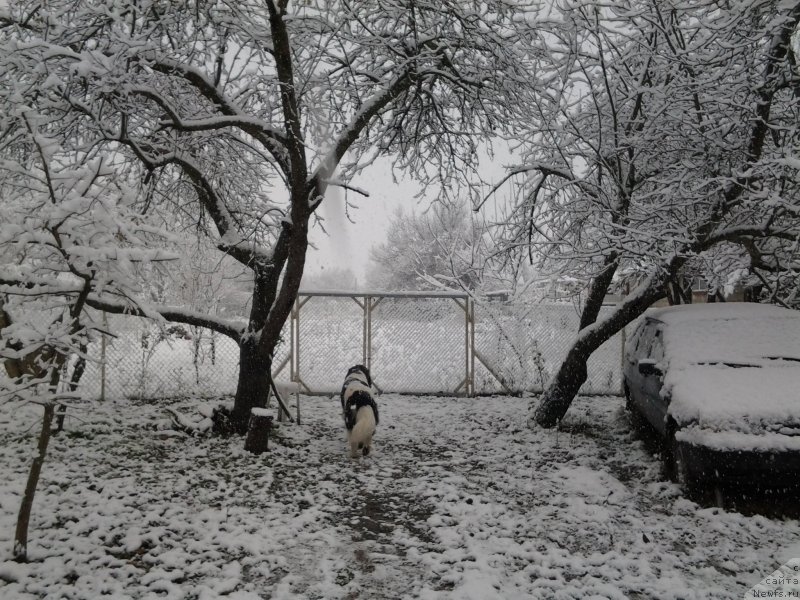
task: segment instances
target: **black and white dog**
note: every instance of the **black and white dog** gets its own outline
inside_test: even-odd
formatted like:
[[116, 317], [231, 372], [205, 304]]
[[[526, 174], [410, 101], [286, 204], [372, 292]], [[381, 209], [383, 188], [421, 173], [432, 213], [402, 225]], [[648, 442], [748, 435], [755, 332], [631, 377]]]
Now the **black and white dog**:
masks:
[[371, 451], [372, 439], [379, 421], [377, 406], [373, 397], [373, 389], [371, 376], [368, 368], [362, 365], [355, 365], [348, 370], [341, 392], [341, 401], [344, 420], [348, 435], [348, 441], [351, 456], [356, 457], [360, 454], [366, 457]]

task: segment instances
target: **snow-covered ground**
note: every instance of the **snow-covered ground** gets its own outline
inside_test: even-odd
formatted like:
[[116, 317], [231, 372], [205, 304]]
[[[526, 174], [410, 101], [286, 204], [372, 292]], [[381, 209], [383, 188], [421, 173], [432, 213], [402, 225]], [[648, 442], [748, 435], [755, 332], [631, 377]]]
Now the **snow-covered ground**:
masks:
[[280, 427], [289, 437], [258, 458], [242, 451], [242, 439], [187, 438], [155, 431], [166, 414], [159, 403], [109, 402], [68, 422], [68, 432], [54, 440], [34, 507], [28, 565], [9, 561], [16, 510], [35, 443], [32, 413], [0, 406], [0, 468], [4, 474], [0, 495], [0, 599], [122, 598], [258, 598], [595, 599], [739, 599], [764, 576], [800, 554], [800, 523], [699, 507], [663, 479], [659, 464], [633, 436], [619, 397], [579, 398], [559, 431], [526, 430], [526, 400], [517, 398], [461, 399], [383, 395], [375, 455], [355, 461], [347, 457], [336, 398], [302, 398], [304, 425]]

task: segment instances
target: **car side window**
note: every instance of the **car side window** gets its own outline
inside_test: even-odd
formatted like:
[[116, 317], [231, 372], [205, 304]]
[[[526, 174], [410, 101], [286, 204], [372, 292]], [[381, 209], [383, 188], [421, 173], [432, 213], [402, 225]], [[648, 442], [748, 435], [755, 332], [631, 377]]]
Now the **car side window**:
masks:
[[664, 353], [662, 333], [661, 329], [656, 329], [651, 341], [651, 342], [647, 356], [659, 363], [664, 359]]
[[642, 324], [640, 335], [638, 336], [637, 343], [635, 350], [637, 356], [642, 357], [647, 356], [653, 335], [653, 328], [646, 322]]
[[644, 326], [644, 322], [639, 322], [629, 336], [627, 336], [625, 350], [626, 355], [629, 360], [635, 360], [638, 350], [639, 345], [640, 347]]

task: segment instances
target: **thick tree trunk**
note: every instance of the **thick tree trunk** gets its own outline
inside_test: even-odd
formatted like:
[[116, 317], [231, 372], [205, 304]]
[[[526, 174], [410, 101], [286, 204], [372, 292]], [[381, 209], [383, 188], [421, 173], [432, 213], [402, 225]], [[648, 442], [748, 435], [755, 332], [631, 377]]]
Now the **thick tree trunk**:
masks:
[[255, 337], [244, 339], [240, 346], [240, 368], [234, 407], [230, 416], [232, 428], [238, 433], [243, 434], [247, 432], [248, 425], [252, 408], [265, 408], [270, 386], [272, 357], [265, 352]]
[[[586, 349], [588, 345], [575, 343], [568, 352], [546, 392], [535, 418], [537, 422], [554, 424], [565, 414], [574, 398], [588, 377], [587, 362], [592, 351]], [[605, 258], [603, 269], [591, 282], [581, 315], [579, 332], [596, 322], [618, 266], [618, 255], [612, 254]]]
[[246, 433], [252, 408], [262, 408], [266, 406], [270, 382], [273, 354], [280, 340], [281, 333], [298, 293], [304, 267], [308, 241], [307, 222], [298, 218], [297, 223], [285, 231], [284, 244], [279, 244], [280, 252], [276, 251], [275, 265], [285, 264], [285, 271], [278, 291], [279, 270], [274, 266], [257, 271], [249, 327], [250, 332], [244, 335], [240, 343], [240, 369], [234, 408], [230, 416], [233, 431], [242, 434]]
[[255, 454], [259, 454], [268, 451], [268, 443], [273, 421], [273, 415], [261, 414], [257, 411], [252, 413], [250, 418], [247, 435], [245, 442], [245, 450]]
[[49, 403], [45, 405], [39, 438], [37, 455], [35, 456], [30, 470], [18, 516], [15, 533], [13, 552], [13, 559], [18, 562], [27, 562], [28, 531], [34, 498], [51, 435], [51, 429], [55, 411], [54, 406]]
[[[530, 425], [536, 424], [548, 428], [555, 426], [561, 421], [588, 375], [587, 362], [592, 353], [621, 329], [642, 314], [654, 302], [663, 296], [665, 276], [653, 276], [635, 290], [606, 318], [582, 328], [555, 375], [546, 388], [538, 404], [533, 406]], [[683, 259], [673, 259], [670, 269], [677, 270], [684, 263]]]

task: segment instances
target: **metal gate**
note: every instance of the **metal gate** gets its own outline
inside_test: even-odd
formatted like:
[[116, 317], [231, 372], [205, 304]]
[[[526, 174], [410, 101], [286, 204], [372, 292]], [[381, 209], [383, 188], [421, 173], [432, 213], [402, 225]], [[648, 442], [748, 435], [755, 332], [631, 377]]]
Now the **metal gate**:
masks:
[[473, 395], [475, 390], [474, 349], [474, 304], [467, 294], [443, 292], [413, 293], [300, 292], [294, 306], [289, 321], [289, 354], [277, 367], [275, 378], [297, 382], [306, 393], [337, 393], [347, 369], [354, 364], [365, 364], [372, 372], [378, 390], [402, 393], [452, 394]]

